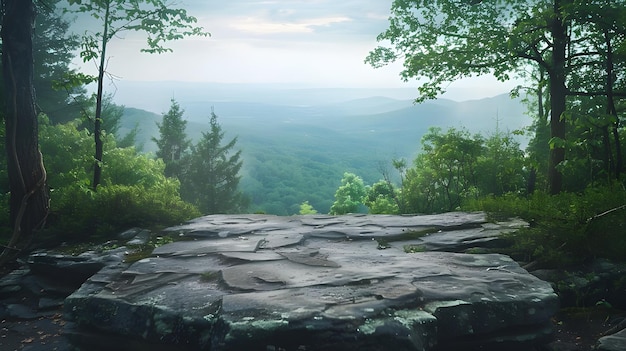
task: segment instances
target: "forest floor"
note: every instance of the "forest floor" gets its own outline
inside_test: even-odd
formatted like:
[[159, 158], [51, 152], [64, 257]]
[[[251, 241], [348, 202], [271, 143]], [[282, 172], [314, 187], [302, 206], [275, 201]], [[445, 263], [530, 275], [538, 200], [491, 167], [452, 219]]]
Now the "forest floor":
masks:
[[595, 308], [577, 309], [565, 309], [560, 311], [553, 319], [555, 328], [554, 340], [545, 351], [583, 351], [594, 350], [598, 339], [606, 335], [615, 333], [620, 330], [613, 330], [621, 322], [626, 318], [626, 311], [623, 311], [601, 307], [593, 307]]

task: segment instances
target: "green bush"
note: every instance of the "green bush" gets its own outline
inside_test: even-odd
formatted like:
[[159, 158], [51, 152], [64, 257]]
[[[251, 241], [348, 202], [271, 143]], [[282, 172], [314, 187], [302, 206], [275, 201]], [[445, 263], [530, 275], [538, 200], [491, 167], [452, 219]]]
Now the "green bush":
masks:
[[164, 182], [148, 187], [141, 185], [108, 185], [99, 187], [97, 193], [84, 186], [75, 186], [66, 188], [61, 192], [52, 195], [51, 223], [50, 232], [68, 239], [84, 239], [89, 236], [105, 237], [131, 227], [149, 227], [173, 225], [199, 215], [198, 209], [181, 200], [178, 191], [179, 183], [176, 179], [167, 178]]
[[109, 134], [104, 137], [104, 149], [102, 182], [95, 192], [90, 187], [93, 165], [93, 137], [85, 130], [78, 130], [78, 121], [57, 125], [51, 125], [44, 116], [40, 121], [40, 144], [48, 174], [48, 182], [51, 188], [51, 209], [46, 232], [60, 240], [89, 240], [93, 235], [101, 237], [110, 235], [131, 227], [155, 227], [176, 224], [199, 215], [198, 209], [180, 199], [180, 184], [177, 179], [164, 177], [165, 166], [163, 162], [139, 153], [132, 147], [126, 148], [117, 147], [113, 136]]
[[536, 261], [546, 266], [566, 266], [598, 257], [626, 261], [626, 207], [626, 192], [621, 185], [599, 187], [592, 187], [581, 193], [563, 193], [556, 195], [548, 195], [544, 193], [535, 193], [527, 197], [508, 195], [500, 197], [488, 197], [465, 204], [464, 210], [484, 210], [491, 214], [495, 220], [508, 217], [520, 217], [529, 222], [530, 226], [512, 235], [515, 243], [510, 253], [518, 260], [529, 261]]

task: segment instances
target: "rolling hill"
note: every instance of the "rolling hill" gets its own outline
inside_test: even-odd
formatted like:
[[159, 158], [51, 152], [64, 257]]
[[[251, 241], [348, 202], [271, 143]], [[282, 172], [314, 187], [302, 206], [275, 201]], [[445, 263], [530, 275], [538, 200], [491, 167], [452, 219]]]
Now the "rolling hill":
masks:
[[[402, 157], [411, 160], [419, 150], [421, 138], [431, 126], [465, 128], [474, 133], [491, 134], [498, 128], [502, 131], [519, 129], [530, 124], [530, 119], [524, 115], [525, 107], [517, 100], [511, 100], [506, 94], [491, 98], [461, 102], [442, 99], [414, 105], [411, 100], [377, 96], [314, 104], [295, 104], [292, 99], [283, 104], [259, 101], [232, 101], [204, 100], [197, 96], [177, 100], [185, 111], [188, 135], [196, 141], [204, 130], [208, 130], [209, 113], [213, 108], [228, 139], [238, 137], [237, 147], [243, 151], [243, 162], [241, 188], [252, 200], [251, 210], [283, 215], [297, 213], [301, 202], [308, 201], [320, 212], [328, 212], [344, 172], [353, 172], [362, 177], [368, 185], [381, 179], [380, 167], [389, 168], [391, 159]], [[159, 135], [156, 123], [162, 119], [160, 114], [127, 106], [122, 122], [121, 134], [137, 125], [141, 128], [137, 139], [144, 151], [154, 153], [156, 147], [151, 138]]]

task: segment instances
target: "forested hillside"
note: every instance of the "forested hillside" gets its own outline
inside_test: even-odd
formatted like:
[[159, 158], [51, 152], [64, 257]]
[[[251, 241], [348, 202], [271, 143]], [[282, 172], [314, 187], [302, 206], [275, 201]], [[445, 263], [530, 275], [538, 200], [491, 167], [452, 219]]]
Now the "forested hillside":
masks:
[[[411, 100], [398, 100], [380, 96], [317, 105], [293, 106], [287, 102], [283, 105], [241, 101], [222, 102], [218, 101], [188, 101], [181, 97], [181, 106], [185, 111], [184, 117], [188, 120], [187, 133], [192, 140], [197, 140], [208, 127], [210, 110], [214, 109], [228, 138], [238, 137], [237, 145], [243, 152], [241, 190], [252, 199], [250, 210], [283, 215], [298, 213], [300, 204], [306, 200], [319, 212], [327, 213], [333, 201], [333, 194], [339, 185], [344, 172], [352, 172], [361, 176], [370, 185], [381, 179], [383, 170], [390, 171], [393, 158], [407, 158], [410, 162], [418, 151], [421, 137], [433, 126], [448, 127], [465, 127], [471, 132], [487, 136], [496, 132], [518, 130], [531, 124], [530, 119], [524, 115], [525, 108], [521, 102], [506, 95], [474, 101], [458, 102], [442, 99], [414, 106]], [[156, 123], [161, 120], [161, 115], [127, 106], [121, 122], [121, 134], [139, 125], [137, 144], [144, 152], [155, 153], [156, 147], [150, 138], [158, 133]]]
[[[340, 58], [317, 57], [318, 50], [270, 69], [286, 52], [277, 52], [256, 69], [245, 71], [245, 65], [264, 61], [254, 55], [224, 56], [222, 51], [197, 51], [230, 39], [215, 39], [183, 8], [176, 9], [161, 2], [95, 1], [52, 1], [47, 5], [11, 0], [2, 21], [3, 102], [0, 151], [0, 235], [3, 239], [0, 263], [25, 249], [39, 230], [54, 238], [108, 235], [129, 227], [170, 225], [203, 213], [265, 212], [274, 214], [362, 212], [396, 214], [481, 210], [521, 217], [535, 224], [517, 238], [516, 251], [526, 259], [560, 264], [592, 257], [624, 257], [624, 198], [626, 62], [625, 5], [621, 2], [537, 2], [392, 1], [387, 31], [362, 35], [381, 44], [339, 68]], [[406, 88], [386, 89], [383, 80], [354, 81], [364, 77], [351, 69], [364, 63], [376, 69], [397, 68]], [[148, 55], [117, 61], [117, 53], [165, 53], [184, 48], [164, 46], [171, 40], [185, 41], [194, 49], [167, 64], [152, 66], [158, 59]], [[529, 102], [528, 106], [505, 95], [474, 101], [450, 101], [454, 84], [470, 82], [463, 92], [482, 97], [512, 88]], [[88, 27], [72, 31], [68, 15], [91, 20]], [[325, 25], [299, 28], [312, 38]], [[270, 40], [289, 52], [293, 42]], [[299, 73], [313, 74], [312, 80], [299, 80]], [[181, 74], [193, 64], [192, 77]], [[592, 248], [591, 242], [602, 242], [604, 247]], [[137, 38], [121, 33], [136, 30]], [[493, 85], [506, 81], [507, 89]]]

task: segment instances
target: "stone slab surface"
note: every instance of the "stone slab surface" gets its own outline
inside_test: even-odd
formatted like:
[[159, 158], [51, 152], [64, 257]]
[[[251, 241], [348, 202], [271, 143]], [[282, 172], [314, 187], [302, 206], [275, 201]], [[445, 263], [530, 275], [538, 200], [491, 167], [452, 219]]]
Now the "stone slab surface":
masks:
[[80, 331], [73, 340], [76, 345], [91, 348], [96, 344], [106, 350], [107, 342], [125, 340], [124, 344], [164, 349], [191, 350], [451, 350], [528, 349], [548, 342], [552, 332], [550, 318], [558, 309], [558, 300], [550, 285], [529, 274], [508, 256], [497, 254], [470, 254], [453, 252], [469, 248], [493, 245], [499, 234], [525, 225], [520, 222], [487, 223], [483, 213], [450, 213], [430, 216], [320, 216], [218, 215], [202, 217], [166, 231], [184, 240], [158, 247], [151, 256], [117, 271], [106, 269], [89, 280], [65, 301], [66, 317]]
[[614, 334], [602, 337], [598, 340], [597, 350], [604, 351], [622, 351], [626, 350], [626, 328]]

